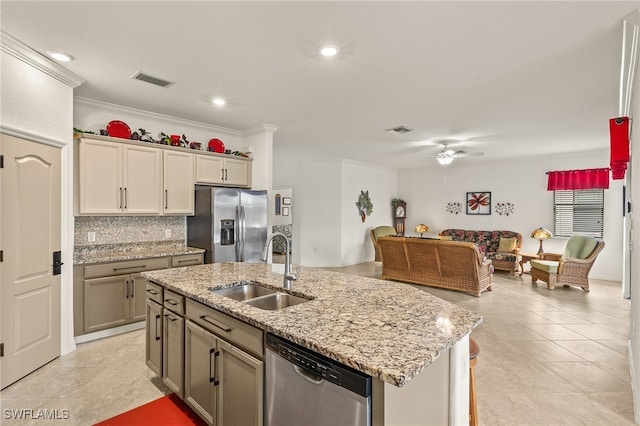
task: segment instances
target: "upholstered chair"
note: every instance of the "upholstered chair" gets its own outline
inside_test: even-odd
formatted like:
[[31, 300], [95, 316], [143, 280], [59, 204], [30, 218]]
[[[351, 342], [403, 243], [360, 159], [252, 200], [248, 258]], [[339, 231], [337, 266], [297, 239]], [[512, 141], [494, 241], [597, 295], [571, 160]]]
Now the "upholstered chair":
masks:
[[589, 285], [588, 275], [599, 253], [605, 246], [604, 242], [591, 237], [579, 235], [574, 235], [568, 241], [563, 254], [544, 253], [540, 254], [541, 260], [531, 260], [531, 270], [532, 282], [539, 280], [546, 282], [549, 289], [553, 289], [555, 285], [561, 284], [565, 286], [578, 286], [588, 293]]
[[378, 244], [377, 239], [381, 237], [393, 235], [397, 235], [395, 228], [391, 226], [378, 226], [370, 230], [370, 236], [374, 246], [375, 254], [375, 261], [381, 261], [379, 248]]

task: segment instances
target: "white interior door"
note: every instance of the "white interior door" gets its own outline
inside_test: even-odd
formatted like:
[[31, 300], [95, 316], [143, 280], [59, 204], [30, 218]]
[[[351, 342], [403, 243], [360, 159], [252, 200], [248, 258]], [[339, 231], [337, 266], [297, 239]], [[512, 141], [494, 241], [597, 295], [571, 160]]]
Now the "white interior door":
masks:
[[53, 253], [60, 250], [61, 216], [61, 167], [61, 149], [5, 135], [0, 133], [0, 148], [4, 161], [4, 167], [0, 174], [0, 249], [4, 255], [0, 266], [1, 287], [0, 292], [0, 341], [3, 345], [3, 355], [0, 359], [0, 388], [4, 388], [60, 355], [60, 306], [61, 282], [60, 275], [54, 273]]

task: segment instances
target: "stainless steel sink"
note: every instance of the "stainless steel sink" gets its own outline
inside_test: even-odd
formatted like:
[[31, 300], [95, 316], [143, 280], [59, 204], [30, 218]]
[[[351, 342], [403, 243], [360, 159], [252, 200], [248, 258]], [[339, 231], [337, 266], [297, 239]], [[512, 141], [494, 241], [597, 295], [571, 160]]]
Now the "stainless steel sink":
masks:
[[281, 292], [271, 288], [265, 287], [259, 284], [243, 281], [241, 281], [228, 287], [218, 289], [214, 287], [210, 288], [211, 291], [222, 296], [228, 297], [255, 307], [266, 310], [277, 310], [302, 303], [311, 300], [305, 298]]
[[309, 299], [291, 295], [286, 293], [277, 293], [248, 300], [243, 303], [265, 310], [277, 310], [309, 301]]
[[220, 289], [211, 289], [214, 293], [234, 299], [234, 300], [243, 301], [259, 297], [276, 293], [276, 290], [264, 287], [253, 283], [245, 282], [240, 282], [236, 285]]

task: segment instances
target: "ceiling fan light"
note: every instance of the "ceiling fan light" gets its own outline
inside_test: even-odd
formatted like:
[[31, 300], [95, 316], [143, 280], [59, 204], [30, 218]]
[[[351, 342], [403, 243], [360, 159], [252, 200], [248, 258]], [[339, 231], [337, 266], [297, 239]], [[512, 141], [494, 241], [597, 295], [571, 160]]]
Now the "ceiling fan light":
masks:
[[436, 158], [439, 164], [442, 165], [448, 165], [452, 163], [454, 159], [454, 157], [448, 156], [440, 156]]

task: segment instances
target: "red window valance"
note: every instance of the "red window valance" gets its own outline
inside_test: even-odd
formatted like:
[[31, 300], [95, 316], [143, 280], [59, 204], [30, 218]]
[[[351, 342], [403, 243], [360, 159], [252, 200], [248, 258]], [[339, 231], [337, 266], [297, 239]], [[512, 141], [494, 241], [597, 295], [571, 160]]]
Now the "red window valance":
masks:
[[563, 171], [552, 171], [548, 172], [548, 190], [569, 190], [592, 189], [609, 189], [609, 168], [601, 168], [599, 169], [569, 170]]

